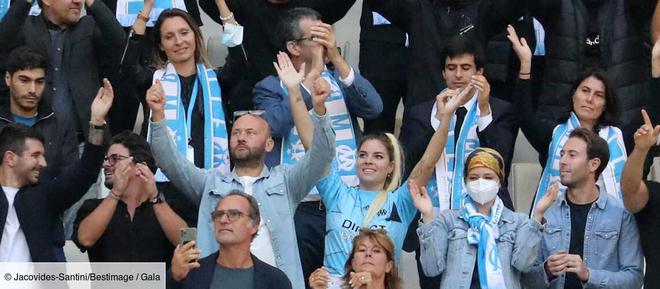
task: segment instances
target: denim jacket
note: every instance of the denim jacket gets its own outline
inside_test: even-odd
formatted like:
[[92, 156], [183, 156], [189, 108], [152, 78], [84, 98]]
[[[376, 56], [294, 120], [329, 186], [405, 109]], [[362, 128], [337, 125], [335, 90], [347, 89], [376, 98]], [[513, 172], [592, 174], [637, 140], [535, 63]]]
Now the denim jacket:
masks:
[[[589, 280], [584, 284], [584, 288], [620, 288], [631, 289], [640, 288], [643, 282], [642, 263], [642, 254], [638, 230], [633, 216], [625, 210], [621, 201], [606, 193], [601, 193], [598, 199], [592, 206], [587, 216], [584, 235], [583, 255], [582, 260], [589, 269], [590, 275]], [[544, 268], [544, 262], [551, 255], [559, 251], [569, 252], [571, 227], [570, 208], [566, 200], [565, 193], [561, 193], [553, 205], [546, 211], [544, 216], [547, 222], [543, 234], [543, 244], [532, 271], [524, 277], [524, 283], [527, 288], [564, 288], [565, 274], [549, 280]]]
[[[258, 202], [261, 216], [269, 230], [277, 267], [285, 273], [291, 281], [294, 289], [304, 289], [304, 280], [298, 251], [293, 218], [296, 207], [305, 196], [324, 175], [334, 156], [335, 136], [330, 126], [328, 117], [313, 114], [314, 130], [312, 146], [302, 158], [294, 165], [282, 165], [269, 169], [265, 167], [252, 187], [253, 195]], [[164, 122], [152, 123], [152, 150], [158, 165], [171, 182], [196, 203], [199, 203], [199, 208], [196, 246], [202, 251], [202, 257], [208, 256], [219, 249], [211, 216], [218, 201], [232, 190], [244, 190], [235, 171], [224, 175], [213, 169], [207, 170], [198, 168], [178, 152], [168, 133], [168, 128]]]
[[[417, 231], [419, 237], [421, 254], [420, 260], [425, 276], [436, 276], [442, 273], [442, 279], [440, 289], [470, 289], [471, 282], [477, 255], [477, 246], [468, 244], [467, 235], [469, 224], [460, 218], [461, 210], [445, 210], [435, 217], [431, 223], [421, 224]], [[510, 289], [521, 289], [521, 274], [531, 269], [541, 244], [541, 227], [539, 223], [520, 213], [516, 213], [504, 208], [498, 227], [500, 236], [496, 240], [501, 262], [505, 285]]]

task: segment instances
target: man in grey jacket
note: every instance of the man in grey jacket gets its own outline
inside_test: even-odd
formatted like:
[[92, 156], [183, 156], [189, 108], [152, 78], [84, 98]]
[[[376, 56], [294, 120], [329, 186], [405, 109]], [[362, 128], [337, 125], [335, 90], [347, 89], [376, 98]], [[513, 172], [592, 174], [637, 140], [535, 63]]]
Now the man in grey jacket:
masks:
[[[233, 190], [239, 190], [256, 197], [262, 216], [257, 236], [252, 242], [251, 251], [260, 260], [285, 272], [292, 283], [294, 289], [304, 289], [304, 282], [296, 240], [293, 217], [296, 208], [299, 203], [317, 182], [326, 174], [335, 151], [335, 136], [326, 113], [325, 100], [329, 94], [329, 90], [313, 92], [314, 105], [313, 122], [314, 130], [312, 146], [295, 165], [280, 165], [268, 170], [264, 163], [265, 154], [272, 150], [274, 145], [267, 122], [259, 116], [263, 111], [239, 111], [233, 114], [237, 117], [232, 128], [229, 147], [231, 159], [234, 165], [233, 171], [227, 174], [222, 174], [216, 169], [206, 170], [198, 168], [177, 151], [166, 123], [166, 107], [164, 93], [160, 83], [156, 83], [148, 90], [146, 98], [152, 113], [151, 140], [154, 156], [158, 165], [171, 182], [199, 205], [197, 244], [202, 258], [218, 250], [211, 214], [215, 209], [217, 203]], [[296, 125], [300, 129], [310, 129], [309, 115], [303, 101], [290, 100], [297, 109], [292, 109]], [[298, 79], [303, 78], [301, 73], [289, 75]], [[292, 69], [290, 63], [282, 63], [287, 69]]]

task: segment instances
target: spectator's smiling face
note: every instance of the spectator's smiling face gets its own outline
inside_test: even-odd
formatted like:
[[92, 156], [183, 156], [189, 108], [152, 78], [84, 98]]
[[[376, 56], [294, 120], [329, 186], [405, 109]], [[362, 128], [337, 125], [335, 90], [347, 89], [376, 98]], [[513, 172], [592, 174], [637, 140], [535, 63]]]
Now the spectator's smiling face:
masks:
[[595, 159], [589, 160], [587, 154], [587, 143], [583, 140], [573, 136], [566, 141], [560, 152], [560, 180], [562, 185], [571, 188], [576, 186], [587, 179], [590, 173], [596, 171], [600, 163], [600, 159]]
[[13, 157], [10, 161], [16, 174], [19, 179], [21, 184], [25, 185], [37, 183], [41, 170], [46, 167], [46, 162], [44, 153], [45, 151], [43, 144], [39, 140], [27, 138], [24, 143], [23, 150], [20, 154], [12, 153]]
[[195, 34], [193, 30], [182, 17], [176, 17], [165, 19], [160, 29], [161, 38], [160, 41], [160, 49], [166, 54], [169, 61], [175, 63], [195, 62], [195, 51], [196, 49]]
[[102, 165], [104, 170], [103, 171], [105, 178], [105, 187], [112, 188], [114, 181], [115, 166], [117, 162], [122, 161], [130, 156], [129, 152], [127, 148], [121, 144], [113, 144], [108, 150], [104, 161]]
[[57, 25], [65, 25], [67, 26], [75, 23], [79, 21], [81, 16], [82, 2], [81, 0], [42, 0], [44, 4], [44, 9], [48, 19], [52, 22]]
[[587, 121], [590, 123], [595, 123], [604, 111], [606, 103], [605, 95], [606, 95], [604, 83], [593, 76], [590, 76], [582, 81], [573, 94], [573, 110], [577, 116], [582, 121]]
[[16, 110], [21, 111], [31, 111], [37, 109], [38, 106], [45, 87], [45, 71], [40, 68], [38, 69], [32, 69], [18, 70], [12, 74], [6, 73], [5, 77], [5, 81], [10, 90], [11, 104], [12, 111]]
[[371, 190], [377, 189], [382, 190], [389, 174], [393, 173], [394, 165], [390, 157], [386, 148], [379, 140], [375, 139], [365, 140], [358, 150], [358, 159], [357, 163], [358, 167], [358, 177], [360, 182], [360, 186], [364, 189]]
[[449, 89], [461, 89], [467, 86], [470, 82], [473, 75], [481, 75], [484, 69], [477, 69], [476, 67], [474, 55], [470, 54], [463, 54], [452, 57], [447, 57], [445, 63], [443, 70], [443, 76]]

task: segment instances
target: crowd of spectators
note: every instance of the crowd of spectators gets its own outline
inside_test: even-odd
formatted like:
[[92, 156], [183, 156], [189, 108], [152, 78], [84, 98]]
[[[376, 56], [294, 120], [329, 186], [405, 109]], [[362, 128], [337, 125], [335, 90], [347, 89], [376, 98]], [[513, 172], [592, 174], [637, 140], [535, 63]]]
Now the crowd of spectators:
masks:
[[[353, 67], [341, 54], [333, 24], [345, 16], [356, 0], [220, 0], [134, 1], [116, 0], [0, 0], [0, 99], [0, 262], [67, 262], [63, 248], [69, 239], [94, 262], [162, 262], [167, 269], [167, 288], [400, 289], [409, 277], [400, 275], [402, 250], [415, 252], [420, 289], [457, 288], [660, 288], [660, 253], [660, 183], [646, 177], [660, 151], [660, 48], [660, 1], [648, 0], [363, 0], [361, 19], [359, 66]], [[517, 212], [507, 186], [519, 130], [538, 153], [542, 171], [536, 191], [524, 192], [533, 200], [528, 214]], [[223, 66], [213, 67], [208, 60], [200, 10], [222, 26], [222, 43], [229, 51]], [[396, 112], [401, 100], [404, 106], [400, 135], [394, 135]], [[88, 192], [104, 185], [110, 193], [90, 198]], [[194, 241], [182, 238], [195, 227]]]

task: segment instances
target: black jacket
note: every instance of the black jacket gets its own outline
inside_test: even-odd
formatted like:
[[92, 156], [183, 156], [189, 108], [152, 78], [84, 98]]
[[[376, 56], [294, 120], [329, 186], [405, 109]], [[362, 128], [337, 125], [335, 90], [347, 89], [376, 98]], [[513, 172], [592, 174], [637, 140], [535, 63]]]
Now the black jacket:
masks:
[[[41, 171], [40, 178], [44, 180], [56, 177], [66, 168], [72, 166], [79, 157], [78, 141], [72, 124], [70, 120], [62, 115], [54, 113], [43, 99], [39, 105], [36, 123], [32, 127], [44, 136], [45, 155], [47, 167]], [[0, 130], [9, 124], [14, 123], [13, 116], [10, 110], [9, 99], [7, 98], [2, 106], [0, 106]]]
[[[633, 144], [632, 135], [641, 124], [639, 109], [644, 105], [648, 94], [649, 54], [644, 44], [644, 32], [656, 1], [642, 0], [601, 0], [603, 6], [599, 9], [600, 19], [600, 67], [607, 72], [610, 83], [616, 94], [620, 111], [620, 122], [628, 150], [632, 150]], [[539, 102], [539, 106], [546, 106], [545, 113], [536, 116], [556, 121], [573, 108], [568, 106], [572, 86], [579, 76], [584, 67], [584, 47], [583, 42], [586, 38], [588, 21], [588, 12], [582, 0], [536, 0], [530, 2], [533, 15], [543, 24], [546, 32], [545, 43], [546, 47], [545, 68]]]
[[[252, 256], [254, 271], [254, 288], [257, 289], [291, 289], [292, 287], [291, 282], [284, 273], [280, 270], [263, 262], [253, 255]], [[211, 289], [210, 286], [213, 279], [213, 274], [216, 267], [216, 261], [219, 253], [217, 252], [200, 260], [199, 259], [200, 267], [191, 271], [186, 278], [184, 288], [187, 289]]]
[[[55, 262], [52, 236], [56, 233], [52, 232], [57, 226], [56, 222], [60, 222], [60, 215], [83, 196], [94, 182], [95, 184], [104, 156], [104, 147], [86, 143], [82, 158], [73, 166], [62, 172], [56, 179], [40, 181], [36, 184], [21, 188], [15, 197], [14, 204], [21, 228], [25, 236], [33, 262]], [[0, 231], [4, 231], [8, 210], [8, 203], [4, 192], [0, 186]]]
[[431, 100], [446, 86], [442, 73], [440, 54], [446, 40], [459, 34], [461, 30], [469, 30], [465, 33], [483, 43], [505, 30], [507, 24], [512, 23], [524, 13], [526, 0], [468, 0], [458, 1], [436, 0], [364, 0], [375, 10], [410, 35], [410, 63], [408, 67], [408, 90], [406, 102], [406, 108]]
[[[72, 97], [74, 111], [70, 113], [77, 115], [79, 122], [75, 126], [81, 128], [86, 136], [90, 117], [90, 109], [92, 101], [102, 83], [102, 78], [107, 74], [103, 71], [117, 70], [123, 46], [126, 40], [125, 32], [116, 20], [113, 12], [108, 9], [101, 1], [95, 1], [92, 6], [86, 7], [87, 15], [82, 17], [77, 23], [67, 27], [64, 42], [64, 52], [62, 60], [62, 73], [65, 73], [70, 96]], [[45, 16], [27, 16], [31, 6], [25, 1], [15, 0], [0, 24], [0, 49], [3, 53], [7, 53], [17, 46], [27, 45], [39, 51], [48, 56], [51, 43]], [[51, 102], [52, 73], [47, 73], [47, 87], [44, 94], [45, 99]], [[48, 67], [51, 72], [53, 67]], [[4, 76], [4, 66], [2, 70]]]

